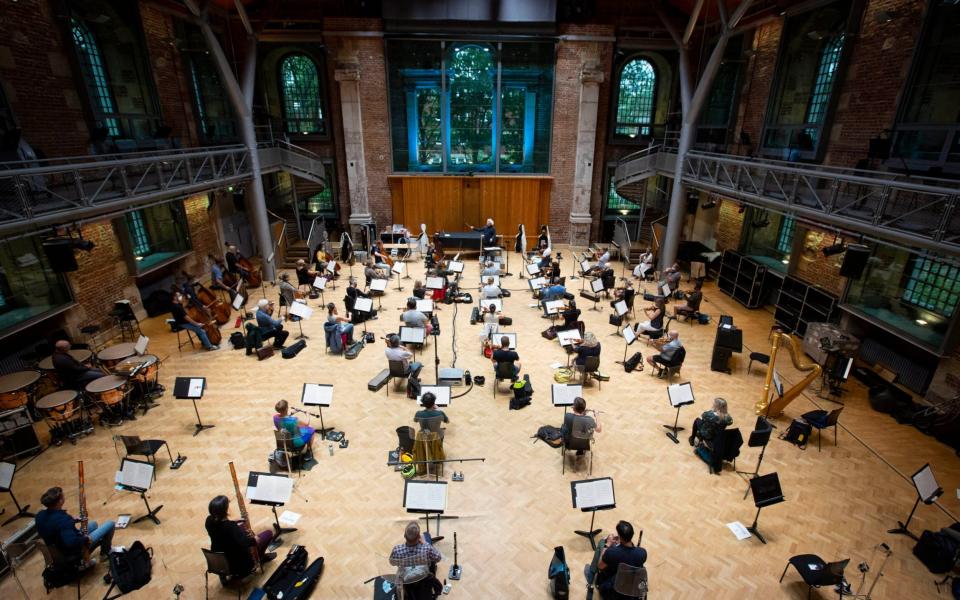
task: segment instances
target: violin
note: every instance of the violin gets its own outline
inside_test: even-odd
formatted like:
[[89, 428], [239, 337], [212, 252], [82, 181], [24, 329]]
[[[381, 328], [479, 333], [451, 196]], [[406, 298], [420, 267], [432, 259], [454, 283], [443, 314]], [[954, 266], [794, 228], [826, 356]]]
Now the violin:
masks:
[[199, 282], [195, 281], [192, 285], [195, 291], [196, 296], [203, 305], [206, 310], [214, 317], [218, 324], [222, 325], [227, 323], [231, 317], [232, 308], [230, 305], [218, 299], [214, 293]]
[[181, 303], [190, 319], [200, 324], [200, 325], [209, 338], [211, 344], [215, 345], [219, 345], [222, 340], [222, 335], [216, 320], [212, 316], [205, 307], [196, 305], [189, 300], [186, 296], [182, 296]]

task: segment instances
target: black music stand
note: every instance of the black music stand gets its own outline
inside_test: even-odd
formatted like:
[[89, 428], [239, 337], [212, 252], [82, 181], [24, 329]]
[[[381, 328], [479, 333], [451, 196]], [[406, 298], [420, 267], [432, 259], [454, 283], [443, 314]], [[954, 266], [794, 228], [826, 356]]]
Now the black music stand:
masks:
[[[757, 418], [755, 429], [751, 432], [748, 443], [748, 447], [761, 447], [761, 451], [754, 472], [737, 471], [735, 472], [749, 481], [759, 476], [759, 469], [763, 460], [765, 451], [772, 433], [772, 428], [768, 421], [762, 416]], [[749, 483], [743, 498], [746, 499], [751, 490]]]
[[155, 466], [149, 462], [136, 460], [124, 457], [121, 463], [121, 469], [117, 472], [116, 483], [121, 489], [139, 494], [144, 503], [148, 513], [131, 521], [135, 524], [147, 519], [152, 520], [157, 526], [161, 523], [156, 515], [163, 508], [163, 504], [152, 509], [147, 501], [146, 492], [150, 489], [154, 476]]
[[305, 302], [300, 302], [296, 299], [288, 308], [288, 317], [289, 315], [292, 321], [295, 316], [299, 329], [299, 335], [294, 339], [309, 339], [309, 337], [303, 333], [302, 326], [302, 321], [309, 318], [312, 314], [313, 310]]
[[898, 521], [898, 527], [888, 530], [888, 533], [905, 535], [919, 542], [919, 538], [916, 535], [909, 531], [908, 527], [916, 509], [921, 501], [928, 505], [933, 503], [943, 494], [943, 490], [936, 481], [929, 463], [927, 463], [911, 476], [913, 482], [918, 495], [907, 520], [903, 522]]
[[430, 534], [430, 514], [436, 515], [437, 526], [435, 540], [439, 539], [441, 518], [453, 519], [458, 517], [444, 515], [447, 505], [447, 497], [448, 489], [446, 481], [421, 481], [405, 480], [403, 505], [409, 513], [422, 513], [426, 522], [427, 534]]
[[609, 477], [570, 482], [573, 508], [578, 508], [583, 512], [591, 512], [590, 528], [586, 531], [575, 530], [575, 534], [585, 537], [590, 541], [591, 547], [595, 551], [597, 546], [595, 538], [601, 533], [603, 529], [594, 529], [595, 515], [597, 511], [612, 509], [616, 507], [614, 485], [613, 479]]
[[247, 486], [247, 497], [251, 504], [270, 506], [275, 520], [273, 526], [276, 533], [273, 542], [278, 544], [282, 543], [280, 536], [285, 533], [291, 533], [298, 530], [292, 527], [285, 528], [281, 526], [276, 508], [289, 502], [293, 488], [292, 480], [285, 474], [273, 474], [266, 472], [256, 472], [252, 471], [248, 473]]
[[568, 405], [572, 406], [575, 398], [583, 396], [583, 388], [582, 384], [566, 384], [554, 383], [551, 387], [551, 399], [554, 407], [563, 407], [566, 415]]
[[[613, 305], [614, 313], [623, 319], [629, 311], [624, 300], [616, 300]], [[620, 326], [616, 326], [614, 332], [609, 335], [613, 336], [620, 336]], [[628, 328], [629, 326], [624, 327]]]
[[201, 399], [205, 390], [206, 381], [206, 377], [176, 377], [174, 387], [174, 397], [178, 399], [190, 399], [193, 403], [197, 419], [195, 426], [194, 436], [198, 435], [202, 430], [213, 428], [214, 424], [202, 424], [196, 403], [197, 399]]
[[785, 499], [783, 495], [777, 473], [775, 472], [769, 474], [758, 476], [750, 480], [750, 486], [753, 493], [754, 501], [757, 511], [755, 518], [751, 526], [746, 529], [756, 536], [763, 544], [767, 543], [765, 539], [758, 529], [758, 521], [760, 510], [764, 507], [769, 506], [783, 502]]
[[334, 429], [332, 428], [326, 428], [323, 421], [322, 408], [331, 406], [333, 395], [333, 385], [329, 384], [303, 383], [301, 402], [304, 406], [317, 406], [319, 410], [319, 417], [321, 422], [321, 426], [319, 430], [321, 438], [325, 437], [327, 431]]
[[326, 306], [324, 292], [328, 279], [322, 275], [317, 275], [311, 285], [311, 289], [315, 290], [320, 293], [321, 305]]
[[12, 483], [16, 468], [15, 464], [7, 462], [0, 462], [0, 491], [9, 493], [18, 511], [3, 522], [0, 526], [4, 526], [20, 518], [32, 518], [36, 516], [34, 513], [28, 512], [30, 505], [20, 506], [12, 490]]
[[624, 338], [625, 342], [623, 361], [617, 364], [624, 364], [627, 359], [628, 348], [637, 340], [636, 334], [633, 328], [628, 325], [623, 328], [619, 333]]
[[363, 320], [364, 334], [368, 333], [366, 323], [373, 311], [372, 303], [372, 299], [368, 297], [357, 297], [352, 311], [365, 315]]
[[665, 435], [675, 443], [679, 445], [678, 432], [686, 429], [678, 424], [680, 410], [682, 406], [693, 404], [695, 400], [692, 390], [692, 384], [688, 382], [679, 384], [672, 384], [667, 387], [669, 404], [677, 409], [674, 425], [662, 425], [670, 431]]
[[600, 299], [600, 294], [606, 291], [606, 288], [603, 281], [599, 276], [595, 279], [590, 280], [590, 285], [593, 296], [592, 300], [594, 304], [589, 310], [597, 311], [599, 312], [603, 310], [597, 307]]

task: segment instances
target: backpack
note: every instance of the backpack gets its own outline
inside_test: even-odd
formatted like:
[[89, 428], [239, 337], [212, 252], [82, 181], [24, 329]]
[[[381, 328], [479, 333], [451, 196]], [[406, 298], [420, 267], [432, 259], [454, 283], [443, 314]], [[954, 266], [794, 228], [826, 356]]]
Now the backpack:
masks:
[[415, 399], [419, 397], [421, 393], [421, 383], [419, 379], [411, 374], [407, 380], [406, 394], [408, 398]]
[[528, 374], [525, 374], [522, 379], [512, 383], [511, 388], [513, 392], [513, 398], [511, 398], [509, 405], [509, 410], [519, 410], [529, 405], [532, 401], [532, 397], [533, 391]]
[[804, 450], [812, 431], [812, 426], [803, 419], [794, 419], [785, 433], [780, 438], [799, 447]]
[[710, 320], [710, 315], [702, 313], [697, 313], [697, 317], [699, 324], [709, 324]]
[[541, 426], [533, 437], [535, 440], [541, 440], [550, 446], [556, 448], [562, 446], [562, 433], [560, 428], [549, 426]]
[[931, 573], [939, 574], [949, 572], [957, 564], [960, 541], [955, 531], [951, 531], [952, 528], [945, 528], [938, 532], [924, 530], [913, 549], [914, 555], [924, 564]]
[[635, 370], [643, 371], [643, 365], [642, 361], [643, 357], [641, 352], [636, 352], [628, 359], [623, 363], [624, 368], [625, 372], [631, 372]]
[[365, 346], [365, 342], [362, 340], [354, 343], [349, 346], [344, 352], [345, 358], [350, 359], [354, 359], [358, 356], [360, 352]]
[[246, 354], [248, 355], [252, 354], [255, 350], [261, 348], [263, 344], [263, 340], [261, 331], [259, 327], [252, 323], [248, 323], [245, 328], [246, 332], [245, 341]]
[[479, 307], [473, 307], [470, 318], [470, 324], [473, 325], [477, 323], [480, 319], [480, 311]]
[[126, 551], [120, 552], [113, 551], [109, 554], [110, 572], [113, 584], [124, 594], [141, 588], [150, 582], [152, 574], [152, 548], [146, 548], [138, 539]]
[[234, 349], [241, 349], [245, 348], [246, 342], [243, 333], [238, 331], [234, 332], [230, 335], [229, 341]]
[[561, 545], [555, 548], [548, 569], [548, 577], [550, 583], [552, 598], [556, 600], [569, 600], [569, 589], [570, 573], [569, 568], [566, 562], [564, 549]]
[[609, 325], [613, 325], [618, 327], [622, 325], [623, 320], [623, 316], [615, 314], [611, 314], [609, 317]]
[[557, 338], [557, 330], [555, 326], [551, 326], [545, 330], [541, 333], [542, 337], [548, 340], [553, 340]]
[[564, 368], [557, 369], [554, 374], [554, 380], [558, 383], [564, 384], [569, 382], [573, 379], [574, 375], [573, 371], [569, 368], [563, 367]]

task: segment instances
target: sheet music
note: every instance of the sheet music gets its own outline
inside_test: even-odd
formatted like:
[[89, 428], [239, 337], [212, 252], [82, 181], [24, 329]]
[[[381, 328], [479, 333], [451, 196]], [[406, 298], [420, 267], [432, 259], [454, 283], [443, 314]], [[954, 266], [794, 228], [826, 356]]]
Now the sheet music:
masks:
[[314, 281], [312, 285], [315, 289], [320, 290], [324, 290], [327, 282], [327, 278], [321, 276], [317, 276]]
[[686, 404], [690, 404], [694, 402], [694, 396], [692, 390], [692, 384], [688, 382], [684, 383], [674, 384], [669, 385], [667, 389], [668, 393], [668, 397], [671, 404], [675, 408]]
[[487, 309], [491, 304], [495, 306], [495, 311], [502, 312], [503, 308], [501, 299], [495, 298], [490, 299], [482, 298], [477, 301], [482, 308]]
[[15, 464], [7, 462], [0, 462], [0, 489], [9, 490], [12, 484], [12, 481], [15, 470]]
[[662, 292], [664, 296], [669, 297], [671, 293], [671, 290], [668, 284], [663, 284], [661, 287]]
[[422, 400], [422, 396], [429, 392], [433, 393], [436, 397], [435, 405], [437, 406], [444, 407], [449, 406], [451, 398], [451, 388], [448, 386], [421, 386], [421, 393], [417, 400], [419, 406], [423, 407]]
[[400, 339], [402, 343], [409, 343], [424, 344], [426, 333], [426, 328], [414, 327], [410, 327], [402, 326], [400, 329]]
[[235, 310], [240, 310], [244, 303], [246, 299], [240, 294], [236, 294], [233, 301], [232, 305]]
[[145, 336], [140, 335], [137, 342], [135, 346], [135, 351], [137, 355], [143, 355], [146, 351], [149, 342], [149, 338]]
[[481, 275], [480, 280], [481, 287], [488, 285], [488, 280], [493, 279], [492, 284], [498, 287], [500, 286], [500, 275]]
[[397, 261], [392, 265], [391, 270], [394, 273], [398, 275], [402, 275], [405, 267], [405, 263]]
[[913, 481], [921, 499], [925, 501], [929, 500], [936, 495], [940, 488], [933, 474], [931, 467], [927, 464], [912, 476]]
[[735, 536], [736, 536], [737, 540], [743, 540], [751, 537], [751, 533], [747, 529], [740, 521], [730, 522], [726, 525]]
[[373, 308], [373, 304], [372, 299], [368, 298], [356, 298], [354, 305], [354, 310], [360, 312], [364, 312], [368, 313], [372, 312]]
[[154, 468], [150, 463], [123, 458], [122, 469], [116, 473], [116, 482], [126, 487], [134, 488], [142, 490], [146, 490], [150, 488], [152, 480]]
[[447, 505], [447, 482], [406, 481], [404, 497], [404, 507], [409, 510], [436, 512], [441, 512], [445, 510]]
[[205, 378], [190, 378], [187, 393], [187, 398], [198, 398], [202, 397], [205, 385]]
[[571, 345], [576, 341], [581, 340], [579, 331], [575, 329], [572, 330], [560, 331], [557, 332], [557, 339], [561, 346]]
[[304, 320], [308, 319], [312, 316], [313, 310], [306, 303], [296, 299], [289, 307], [289, 314], [295, 316], [299, 317]]
[[622, 316], [626, 314], [629, 310], [626, 305], [625, 301], [621, 300], [614, 303], [614, 308], [618, 316]]
[[430, 299], [425, 299], [421, 300], [417, 300], [416, 309], [420, 311], [425, 313], [429, 313], [433, 312], [434, 308], [434, 302]]
[[552, 402], [555, 407], [564, 406], [572, 406], [575, 398], [583, 395], [583, 389], [581, 384], [564, 384], [554, 383], [552, 386]]
[[590, 270], [591, 266], [590, 262], [588, 260], [584, 260], [580, 262], [580, 267], [582, 272], [585, 272]]
[[774, 369], [772, 377], [774, 388], [778, 396], [782, 398], [784, 393], [784, 390], [782, 382], [777, 371]]
[[370, 290], [382, 292], [386, 290], [388, 283], [387, 279], [371, 279]]
[[530, 287], [530, 289], [535, 291], [543, 288], [546, 282], [543, 277], [533, 278], [528, 280], [528, 284]]
[[462, 273], [464, 269], [464, 263], [455, 260], [451, 260], [448, 264], [448, 270], [454, 273]]
[[538, 275], [541, 271], [540, 267], [538, 263], [534, 263], [526, 265], [526, 269], [529, 275]]
[[425, 283], [425, 287], [428, 289], [437, 290], [441, 290], [445, 287], [444, 283], [444, 279], [441, 277], [427, 277]]
[[261, 473], [257, 473], [255, 487], [247, 487], [247, 498], [251, 501], [256, 501], [283, 504], [288, 502], [292, 493], [293, 485], [293, 480], [284, 476], [273, 476]]
[[545, 306], [547, 314], [558, 314], [565, 305], [565, 300], [552, 300], [545, 302]]
[[605, 507], [615, 505], [614, 487], [612, 478], [601, 478], [601, 479], [572, 482], [574, 489], [574, 508], [586, 509]]
[[328, 384], [304, 383], [303, 388], [301, 401], [303, 405], [319, 406], [323, 406], [327, 407], [331, 406], [333, 395], [333, 386]]
[[518, 338], [518, 334], [513, 332], [497, 332], [492, 334], [492, 339], [495, 345], [495, 347], [499, 347], [501, 338], [506, 336], [509, 340], [509, 350], [516, 350], [517, 346]]
[[336, 261], [332, 260], [327, 263], [326, 264], [326, 269], [329, 273], [334, 274], [336, 269], [337, 265]]
[[624, 327], [621, 333], [625, 340], [628, 345], [632, 344], [637, 339], [636, 334], [632, 327]]
[[594, 293], [598, 293], [604, 291], [605, 288], [603, 280], [599, 278], [590, 281], [590, 285], [591, 289]]

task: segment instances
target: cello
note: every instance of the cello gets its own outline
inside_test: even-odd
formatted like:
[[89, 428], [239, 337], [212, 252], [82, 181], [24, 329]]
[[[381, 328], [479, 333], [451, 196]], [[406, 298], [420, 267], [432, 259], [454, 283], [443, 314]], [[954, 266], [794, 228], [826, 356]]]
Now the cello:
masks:
[[190, 319], [199, 323], [213, 345], [219, 345], [222, 340], [222, 335], [216, 320], [211, 315], [205, 307], [196, 305], [190, 301], [187, 297], [183, 296], [181, 303]]
[[340, 262], [345, 263], [351, 266], [354, 264], [355, 256], [354, 254], [353, 243], [348, 233], [344, 232], [341, 234], [340, 249]]
[[193, 281], [192, 285], [198, 300], [205, 306], [203, 306], [214, 318], [220, 325], [226, 324], [230, 318], [232, 310], [231, 306], [217, 298], [217, 295], [197, 281]]
[[375, 245], [378, 251], [382, 257], [385, 264], [392, 268], [394, 264], [393, 260], [385, 249], [382, 241], [378, 240]]
[[238, 254], [237, 264], [242, 270], [246, 284], [251, 287], [260, 287], [262, 280], [260, 269], [254, 266], [250, 260]]

